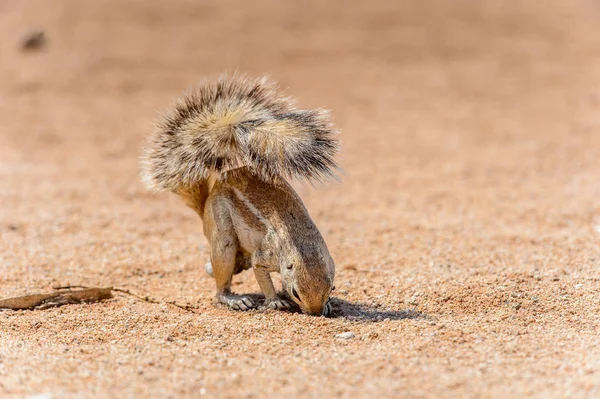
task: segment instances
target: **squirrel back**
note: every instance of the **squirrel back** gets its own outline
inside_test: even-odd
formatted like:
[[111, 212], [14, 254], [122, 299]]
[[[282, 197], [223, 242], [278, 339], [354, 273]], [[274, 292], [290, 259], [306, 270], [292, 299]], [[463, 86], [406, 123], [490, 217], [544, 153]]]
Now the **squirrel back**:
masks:
[[208, 190], [207, 185], [209, 178], [232, 169], [245, 166], [262, 179], [269, 181], [277, 177], [320, 180], [333, 175], [333, 171], [337, 166], [334, 158], [338, 150], [336, 135], [325, 110], [298, 110], [290, 98], [283, 96], [276, 91], [276, 85], [265, 78], [253, 79], [238, 75], [228, 77], [224, 76], [213, 82], [207, 82], [183, 95], [163, 117], [143, 152], [141, 163], [143, 180], [148, 188], [158, 191], [172, 191], [180, 194], [195, 190]]

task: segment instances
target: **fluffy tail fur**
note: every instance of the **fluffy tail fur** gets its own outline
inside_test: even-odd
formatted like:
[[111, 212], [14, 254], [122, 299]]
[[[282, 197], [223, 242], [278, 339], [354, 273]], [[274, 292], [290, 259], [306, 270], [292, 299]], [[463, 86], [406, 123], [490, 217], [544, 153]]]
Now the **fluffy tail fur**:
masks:
[[185, 94], [163, 118], [144, 151], [142, 158], [142, 178], [148, 187], [157, 191], [165, 190], [179, 192], [206, 181], [210, 175], [243, 166], [249, 167], [259, 176], [266, 180], [279, 176], [286, 178], [303, 178], [320, 180], [333, 174], [336, 164], [334, 158], [338, 150], [336, 135], [325, 110], [297, 110], [292, 100], [277, 93], [275, 84], [264, 78], [255, 80], [242, 76], [222, 77], [214, 82], [203, 84]]

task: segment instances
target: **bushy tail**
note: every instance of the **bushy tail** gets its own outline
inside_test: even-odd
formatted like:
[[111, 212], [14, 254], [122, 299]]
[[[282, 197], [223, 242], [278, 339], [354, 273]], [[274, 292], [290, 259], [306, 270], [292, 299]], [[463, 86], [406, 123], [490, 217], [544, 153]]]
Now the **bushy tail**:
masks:
[[292, 100], [277, 93], [275, 84], [265, 79], [252, 79], [237, 75], [230, 77], [223, 76], [213, 83], [206, 83], [186, 93], [163, 118], [144, 151], [142, 158], [142, 178], [148, 187], [155, 190], [179, 191], [205, 181], [211, 173], [219, 173], [236, 167], [247, 166], [266, 181], [278, 176], [286, 178], [303, 178], [320, 180], [332, 175], [336, 165], [334, 158], [338, 150], [336, 135], [325, 110], [296, 110]]

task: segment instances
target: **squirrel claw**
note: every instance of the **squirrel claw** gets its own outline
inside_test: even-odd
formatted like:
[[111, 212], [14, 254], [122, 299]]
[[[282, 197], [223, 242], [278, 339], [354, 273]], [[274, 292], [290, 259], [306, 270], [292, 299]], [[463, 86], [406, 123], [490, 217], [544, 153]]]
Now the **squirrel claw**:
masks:
[[328, 317], [331, 315], [332, 311], [331, 303], [329, 302], [327, 302], [323, 310], [322, 315], [326, 317]]
[[230, 295], [219, 295], [219, 301], [234, 310], [246, 311], [255, 308], [256, 306], [255, 302], [251, 298], [246, 296]]
[[275, 299], [267, 300], [266, 299], [265, 304], [269, 309], [280, 310], [289, 310], [293, 308], [293, 305], [288, 301], [284, 299], [276, 298]]

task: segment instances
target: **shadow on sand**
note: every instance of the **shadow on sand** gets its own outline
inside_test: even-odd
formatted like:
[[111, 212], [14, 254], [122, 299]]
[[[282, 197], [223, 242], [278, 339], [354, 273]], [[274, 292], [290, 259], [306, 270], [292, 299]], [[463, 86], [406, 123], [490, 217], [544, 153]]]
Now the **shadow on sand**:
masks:
[[[330, 301], [332, 308], [332, 314], [328, 317], [333, 318], [343, 318], [351, 321], [374, 322], [380, 322], [386, 320], [423, 319], [428, 318], [426, 314], [411, 309], [393, 310], [380, 308], [362, 303], [353, 303], [333, 296]], [[264, 295], [255, 293], [251, 293], [243, 295], [252, 298], [259, 307], [262, 307], [264, 303]], [[289, 311], [295, 313], [300, 313], [300, 309], [296, 308]], [[279, 294], [285, 297], [284, 292]]]
[[396, 310], [378, 309], [378, 308], [361, 303], [352, 303], [339, 298], [331, 298], [331, 303], [333, 310], [331, 317], [334, 318], [344, 318], [353, 321], [358, 321], [379, 322], [387, 319], [392, 320], [415, 319], [424, 318], [428, 317], [423, 313], [410, 309]]

